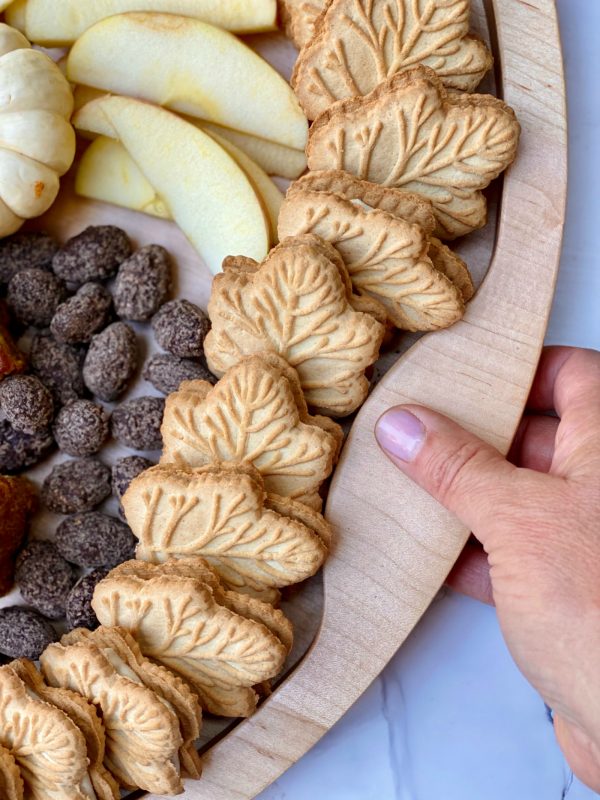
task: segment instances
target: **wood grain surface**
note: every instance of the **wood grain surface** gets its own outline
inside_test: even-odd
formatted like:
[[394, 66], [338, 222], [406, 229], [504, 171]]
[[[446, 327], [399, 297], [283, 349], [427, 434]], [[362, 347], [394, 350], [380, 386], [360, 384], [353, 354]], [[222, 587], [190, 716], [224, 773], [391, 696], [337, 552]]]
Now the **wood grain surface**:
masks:
[[[185, 796], [188, 800], [250, 800], [296, 761], [345, 713], [385, 666], [430, 604], [467, 539], [468, 532], [458, 521], [395, 470], [377, 448], [372, 433], [376, 419], [389, 407], [404, 402], [422, 403], [447, 414], [500, 449], [507, 450], [523, 410], [543, 342], [557, 274], [566, 199], [566, 122], [564, 83], [558, 26], [553, 0], [474, 0], [475, 29], [490, 39], [496, 58], [495, 76], [482, 89], [494, 89], [515, 109], [523, 129], [519, 157], [497, 189], [489, 227], [462, 242], [459, 249], [478, 279], [486, 276], [463, 321], [451, 328], [417, 340], [405, 336], [401, 346], [383, 360], [380, 381], [354, 423], [334, 477], [327, 505], [327, 515], [336, 530], [336, 545], [323, 573], [324, 605], [319, 627], [322, 592], [320, 578], [308, 584], [300, 598], [293, 599], [301, 647], [295, 653], [300, 662], [253, 717], [236, 725], [208, 724], [205, 731], [205, 770], [201, 782], [187, 781]], [[76, 198], [67, 185], [57, 205], [38, 223], [64, 239], [88, 224], [120, 223], [138, 244], [160, 242], [176, 255], [179, 277], [176, 292], [205, 307], [210, 293], [210, 275], [174, 224]], [[289, 75], [295, 54], [283, 36], [250, 36], [250, 43], [284, 74]], [[301, 654], [317, 633], [304, 659]], [[396, 362], [397, 354], [411, 346]]]

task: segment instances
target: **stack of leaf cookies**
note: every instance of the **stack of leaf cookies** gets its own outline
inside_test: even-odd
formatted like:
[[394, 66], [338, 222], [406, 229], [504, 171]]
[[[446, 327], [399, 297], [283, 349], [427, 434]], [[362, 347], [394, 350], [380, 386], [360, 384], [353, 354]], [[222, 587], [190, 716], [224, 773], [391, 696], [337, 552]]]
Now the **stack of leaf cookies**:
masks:
[[40, 670], [23, 659], [0, 669], [0, 795], [11, 800], [58, 798], [119, 798], [119, 788], [139, 788], [166, 796], [183, 791], [182, 776], [200, 778], [201, 766], [195, 747], [204, 712], [227, 717], [250, 716], [281, 670], [293, 644], [292, 625], [278, 607], [282, 591], [313, 576], [324, 563], [332, 543], [331, 529], [321, 513], [325, 487], [339, 456], [344, 434], [336, 420], [354, 413], [367, 398], [371, 368], [390, 329], [429, 331], [447, 327], [461, 318], [475, 290], [466, 264], [444, 243], [485, 225], [487, 210], [484, 190], [515, 158], [520, 128], [511, 109], [495, 97], [471, 94], [493, 62], [484, 43], [469, 33], [469, 0], [280, 0], [281, 17], [289, 36], [302, 48], [292, 82], [312, 126], [306, 151], [310, 172], [290, 186], [278, 219], [279, 243], [262, 262], [232, 254], [214, 281], [208, 309], [213, 326], [205, 341], [206, 360], [219, 382], [186, 381], [167, 399], [162, 428], [163, 451], [160, 463], [134, 479], [122, 499], [125, 516], [138, 541], [136, 559], [117, 566], [96, 586], [92, 606], [101, 626], [94, 631], [75, 629], [42, 653]]
[[60, 798], [118, 800], [120, 788], [140, 788], [160, 794], [175, 794], [182, 791], [181, 774], [194, 778], [201, 777], [201, 764], [194, 745], [200, 731], [201, 711], [197, 698], [187, 685], [172, 672], [144, 658], [135, 640], [124, 630], [115, 627], [93, 631], [75, 630], [65, 636], [60, 644], [51, 644], [41, 656], [41, 672], [28, 660], [20, 659], [0, 669], [0, 718], [1, 722], [0, 785], [7, 800]]
[[279, 216], [279, 237], [315, 233], [334, 246], [345, 262], [355, 291], [380, 303], [390, 325], [410, 331], [426, 331], [447, 327], [461, 318], [474, 289], [465, 263], [439, 240], [453, 240], [485, 225], [488, 207], [482, 190], [514, 161], [520, 129], [512, 109], [493, 96], [471, 94], [494, 63], [484, 42], [469, 32], [470, 4], [469, 0], [324, 0], [310, 3], [282, 0], [281, 16], [288, 32], [301, 49], [291, 82], [311, 125], [307, 150], [309, 174], [292, 184]]

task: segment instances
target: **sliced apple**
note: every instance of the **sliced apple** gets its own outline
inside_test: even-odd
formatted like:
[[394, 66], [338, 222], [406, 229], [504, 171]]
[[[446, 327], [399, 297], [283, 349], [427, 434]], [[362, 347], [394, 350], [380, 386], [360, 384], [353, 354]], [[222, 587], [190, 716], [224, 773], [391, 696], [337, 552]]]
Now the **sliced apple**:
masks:
[[11, 4], [12, 0], [0, 0], [0, 12], [4, 11], [7, 7]]
[[[160, 12], [200, 19], [213, 25], [237, 33], [252, 33], [276, 29], [277, 0], [92, 0], [19, 0], [14, 11], [10, 9], [7, 13], [9, 18], [14, 14], [21, 29], [32, 42], [48, 47], [70, 46], [89, 28], [101, 20], [114, 15], [133, 11]], [[0, 10], [10, 4], [0, 0]]]
[[[100, 145], [88, 147], [78, 171], [78, 193], [84, 196], [169, 218], [168, 210], [163, 214], [164, 204], [160, 201], [156, 212], [156, 193], [123, 147], [116, 142], [111, 142], [106, 137], [116, 138], [117, 134], [103, 110], [102, 97], [83, 106], [73, 117], [73, 124], [78, 131], [89, 137], [99, 136]], [[241, 150], [215, 132], [209, 132], [210, 136], [231, 156], [247, 175], [263, 205], [269, 224], [271, 245], [277, 241], [277, 226], [279, 213], [284, 195], [263, 170]]]
[[127, 151], [120, 142], [100, 135], [88, 147], [81, 159], [77, 171], [75, 183], [75, 192], [80, 196], [109, 203], [165, 219], [171, 219], [170, 212]]
[[277, 231], [279, 214], [284, 198], [283, 194], [262, 168], [258, 165], [238, 147], [214, 131], [206, 132], [229, 154], [244, 171], [254, 186], [256, 192], [263, 204], [270, 228], [270, 241], [272, 245], [277, 243], [278, 239]]
[[269, 249], [269, 227], [262, 206], [248, 177], [232, 158], [207, 134], [168, 111], [134, 99], [111, 96], [93, 102], [100, 104], [109, 136], [121, 142], [156, 193], [164, 202], [172, 217], [189, 239], [214, 273], [220, 271], [223, 259], [230, 254], [242, 254], [262, 261]]
[[128, 13], [104, 19], [85, 32], [72, 48], [68, 58], [67, 74], [70, 81], [124, 95], [141, 98], [176, 111], [275, 142], [297, 150], [304, 150], [307, 138], [308, 123], [290, 86], [270, 65], [230, 33], [195, 19], [164, 14]]
[[[127, 151], [119, 141], [99, 135], [86, 150], [81, 160], [77, 171], [75, 187], [77, 194], [89, 198], [113, 204], [166, 219], [172, 218], [168, 209]], [[263, 171], [243, 153], [225, 140], [218, 140], [216, 134], [211, 135], [229, 153], [244, 170], [254, 186], [256, 192], [262, 202], [269, 222], [270, 236], [270, 245], [277, 242], [277, 225], [279, 210], [283, 201], [283, 195]]]
[[306, 169], [307, 164], [304, 150], [296, 150], [265, 139], [256, 137], [249, 134], [234, 130], [209, 122], [203, 122], [201, 127], [210, 133], [214, 132], [231, 142], [244, 152], [269, 175], [276, 175], [293, 180], [300, 176]]
[[85, 104], [72, 115], [71, 122], [76, 131], [86, 138], [94, 138], [97, 136], [103, 136], [115, 139], [117, 134], [109, 118], [105, 112], [105, 107], [104, 103], [111, 98], [111, 95], [103, 94], [91, 100]]
[[[305, 152], [280, 145], [274, 142], [212, 123], [185, 116], [184, 118], [208, 132], [213, 133], [229, 141], [248, 156], [269, 175], [276, 175], [292, 180], [300, 176], [306, 170], [306, 159]], [[74, 108], [76, 112], [90, 102], [106, 95], [103, 90], [83, 85], [76, 85], [74, 89]], [[81, 133], [85, 136], [90, 134], [82, 128]]]

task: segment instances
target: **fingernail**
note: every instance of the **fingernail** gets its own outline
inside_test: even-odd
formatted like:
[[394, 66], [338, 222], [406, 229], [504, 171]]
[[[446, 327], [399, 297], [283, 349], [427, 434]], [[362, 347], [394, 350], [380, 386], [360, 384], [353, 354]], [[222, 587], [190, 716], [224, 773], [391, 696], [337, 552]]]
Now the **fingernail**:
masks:
[[383, 450], [392, 457], [405, 462], [412, 462], [420, 451], [426, 436], [426, 430], [423, 424], [415, 415], [400, 407], [396, 407], [389, 410], [380, 417], [376, 425], [375, 431], [376, 439]]

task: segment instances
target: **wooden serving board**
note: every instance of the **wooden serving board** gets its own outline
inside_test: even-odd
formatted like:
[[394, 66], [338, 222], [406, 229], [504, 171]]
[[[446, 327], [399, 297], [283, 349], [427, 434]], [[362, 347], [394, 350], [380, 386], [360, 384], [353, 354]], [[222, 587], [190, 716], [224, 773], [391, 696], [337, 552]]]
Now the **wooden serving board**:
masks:
[[[283, 604], [296, 626], [296, 643], [285, 678], [252, 718], [239, 723], [207, 720], [204, 727], [205, 772], [201, 781], [188, 781], [184, 797], [190, 800], [249, 800], [300, 758], [339, 719], [387, 664], [429, 605], [469, 536], [460, 523], [392, 467], [375, 445], [372, 430], [377, 417], [388, 407], [405, 402], [423, 403], [449, 415], [503, 451], [508, 449], [526, 400], [544, 338], [558, 267], [566, 197], [566, 126], [564, 82], [558, 26], [553, 0], [474, 0], [473, 28], [489, 42], [496, 59], [495, 71], [480, 88], [501, 95], [515, 110], [524, 130], [517, 162], [490, 191], [490, 221], [487, 227], [456, 245], [481, 286], [464, 319], [452, 328], [420, 338], [405, 336], [394, 350], [383, 357], [376, 368], [376, 386], [353, 425], [332, 483], [326, 512], [335, 529], [337, 541], [323, 573], [295, 590]], [[36, 225], [66, 239], [90, 224], [119, 223], [138, 245], [153, 242], [164, 244], [177, 260], [177, 281], [174, 292], [206, 308], [212, 277], [180, 231], [171, 223], [75, 197], [68, 179], [57, 203]], [[280, 34], [249, 37], [248, 42], [288, 78], [297, 52]], [[140, 378], [128, 396], [153, 393]], [[148, 354], [155, 348], [145, 327], [138, 327]], [[113, 446], [101, 456], [107, 462], [126, 453]], [[38, 519], [36, 529], [47, 539], [49, 517]], [[32, 473], [41, 481], [52, 461]]]

